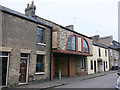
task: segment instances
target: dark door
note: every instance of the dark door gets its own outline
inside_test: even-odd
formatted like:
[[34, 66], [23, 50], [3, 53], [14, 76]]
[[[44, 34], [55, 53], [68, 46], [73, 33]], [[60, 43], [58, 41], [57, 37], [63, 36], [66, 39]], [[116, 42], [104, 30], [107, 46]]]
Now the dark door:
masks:
[[8, 58], [6, 57], [0, 57], [0, 67], [2, 70], [0, 72], [0, 87], [2, 84], [2, 86], [6, 85], [6, 81], [7, 71], [7, 62]]
[[20, 74], [19, 79], [20, 83], [26, 83], [26, 79], [27, 71], [27, 59], [21, 59], [20, 62]]
[[104, 72], [105, 70], [105, 60], [104, 62]]
[[96, 61], [94, 61], [94, 71], [96, 74]]

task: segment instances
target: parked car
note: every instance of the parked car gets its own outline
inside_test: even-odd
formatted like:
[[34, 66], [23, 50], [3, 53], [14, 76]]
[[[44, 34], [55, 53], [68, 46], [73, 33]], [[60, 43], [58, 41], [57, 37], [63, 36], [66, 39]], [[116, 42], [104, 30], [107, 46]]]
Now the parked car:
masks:
[[120, 72], [118, 72], [118, 76], [116, 86], [116, 88], [120, 90]]

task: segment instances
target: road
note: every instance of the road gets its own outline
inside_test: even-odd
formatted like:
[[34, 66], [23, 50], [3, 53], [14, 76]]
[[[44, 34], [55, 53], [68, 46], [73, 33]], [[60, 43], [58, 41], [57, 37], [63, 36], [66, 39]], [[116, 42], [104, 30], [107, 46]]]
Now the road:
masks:
[[55, 88], [115, 88], [116, 85], [117, 75], [116, 73], [112, 73], [110, 74], [106, 74], [108, 75], [98, 77], [85, 80], [81, 81], [75, 81], [72, 83], [65, 85], [57, 87]]

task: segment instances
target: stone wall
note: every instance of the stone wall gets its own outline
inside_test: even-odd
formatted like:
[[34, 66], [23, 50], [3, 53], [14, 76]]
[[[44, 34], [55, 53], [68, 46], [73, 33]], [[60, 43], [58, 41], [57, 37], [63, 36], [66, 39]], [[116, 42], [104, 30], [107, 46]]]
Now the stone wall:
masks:
[[66, 44], [69, 36], [73, 34], [73, 32], [68, 31], [62, 28], [58, 29], [58, 35], [57, 42], [57, 46], [58, 48], [56, 49], [61, 50], [65, 50], [66, 48]]

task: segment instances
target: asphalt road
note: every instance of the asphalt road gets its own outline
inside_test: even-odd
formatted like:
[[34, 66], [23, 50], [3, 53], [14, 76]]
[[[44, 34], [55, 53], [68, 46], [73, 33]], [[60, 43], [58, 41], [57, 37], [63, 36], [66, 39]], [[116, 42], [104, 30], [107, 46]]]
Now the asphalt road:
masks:
[[110, 74], [106, 74], [108, 75], [98, 77], [85, 80], [81, 81], [73, 81], [73, 83], [70, 83], [70, 84], [57, 87], [55, 88], [115, 88], [116, 85], [117, 75], [116, 73], [112, 73]]

